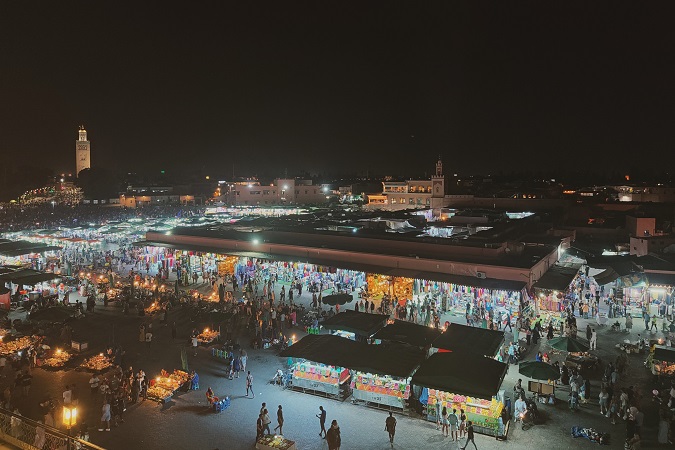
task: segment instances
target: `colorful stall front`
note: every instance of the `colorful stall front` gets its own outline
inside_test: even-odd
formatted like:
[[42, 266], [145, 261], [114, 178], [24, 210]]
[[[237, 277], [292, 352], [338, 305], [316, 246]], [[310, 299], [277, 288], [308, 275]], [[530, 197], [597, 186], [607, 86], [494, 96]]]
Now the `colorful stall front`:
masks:
[[423, 387], [420, 401], [426, 408], [427, 420], [436, 421], [438, 411], [445, 407], [450, 409], [464, 410], [468, 419], [472, 421], [476, 432], [493, 436], [503, 436], [505, 432], [503, 394], [501, 384], [509, 366], [498, 361], [471, 353], [452, 352], [448, 353], [436, 353], [423, 362], [412, 379], [412, 384]]

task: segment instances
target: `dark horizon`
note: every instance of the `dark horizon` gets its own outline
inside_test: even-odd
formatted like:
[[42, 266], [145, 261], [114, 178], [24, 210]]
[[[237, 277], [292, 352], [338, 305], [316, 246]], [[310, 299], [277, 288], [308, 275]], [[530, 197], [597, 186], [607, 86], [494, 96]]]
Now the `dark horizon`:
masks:
[[442, 155], [448, 173], [490, 174], [499, 171], [546, 171], [564, 166], [603, 173], [662, 172], [675, 162], [673, 122], [675, 63], [671, 50], [675, 41], [669, 22], [673, 8], [667, 3], [568, 2], [562, 5], [533, 3], [416, 3], [402, 6], [388, 3], [217, 4], [183, 8], [144, 2], [127, 9], [118, 3], [63, 2], [40, 4], [39, 10], [14, 2], [2, 5], [0, 23], [6, 37], [0, 43], [6, 64], [1, 73], [0, 162], [14, 166], [49, 167], [57, 173], [74, 171], [76, 128], [84, 123], [92, 145], [92, 165], [118, 171], [211, 171], [241, 176], [274, 172], [412, 174], [431, 173], [438, 154]]

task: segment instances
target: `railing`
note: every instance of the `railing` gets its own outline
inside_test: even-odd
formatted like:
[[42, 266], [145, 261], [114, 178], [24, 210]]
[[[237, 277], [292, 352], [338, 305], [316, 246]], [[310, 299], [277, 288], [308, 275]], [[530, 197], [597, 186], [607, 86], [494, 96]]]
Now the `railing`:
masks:
[[0, 407], [0, 440], [22, 449], [29, 450], [103, 450], [103, 448], [80, 439], [70, 436], [55, 428], [34, 421], [25, 417]]

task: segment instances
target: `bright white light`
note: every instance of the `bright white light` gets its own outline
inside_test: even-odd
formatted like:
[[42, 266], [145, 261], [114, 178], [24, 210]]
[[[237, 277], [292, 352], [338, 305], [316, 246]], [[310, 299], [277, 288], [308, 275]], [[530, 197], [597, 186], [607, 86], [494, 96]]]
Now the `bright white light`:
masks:
[[288, 186], [286, 185], [285, 184], [283, 188], [284, 190], [288, 189]]
[[258, 243], [259, 245], [259, 240], [257, 239], [253, 239], [252, 243], [257, 245]]

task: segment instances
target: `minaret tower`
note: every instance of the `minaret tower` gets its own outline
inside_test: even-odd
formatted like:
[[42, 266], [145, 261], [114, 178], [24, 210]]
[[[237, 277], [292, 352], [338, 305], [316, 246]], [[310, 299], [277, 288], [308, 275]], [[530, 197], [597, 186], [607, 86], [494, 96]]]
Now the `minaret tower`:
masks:
[[442, 207], [445, 194], [445, 178], [443, 174], [443, 166], [440, 154], [439, 158], [436, 164], [436, 168], [435, 175], [431, 177], [432, 184], [431, 207], [434, 209], [440, 209]]
[[79, 128], [78, 136], [78, 140], [76, 142], [76, 176], [79, 176], [80, 171], [87, 169], [91, 167], [90, 150], [90, 143], [87, 139], [87, 132], [82, 124]]

